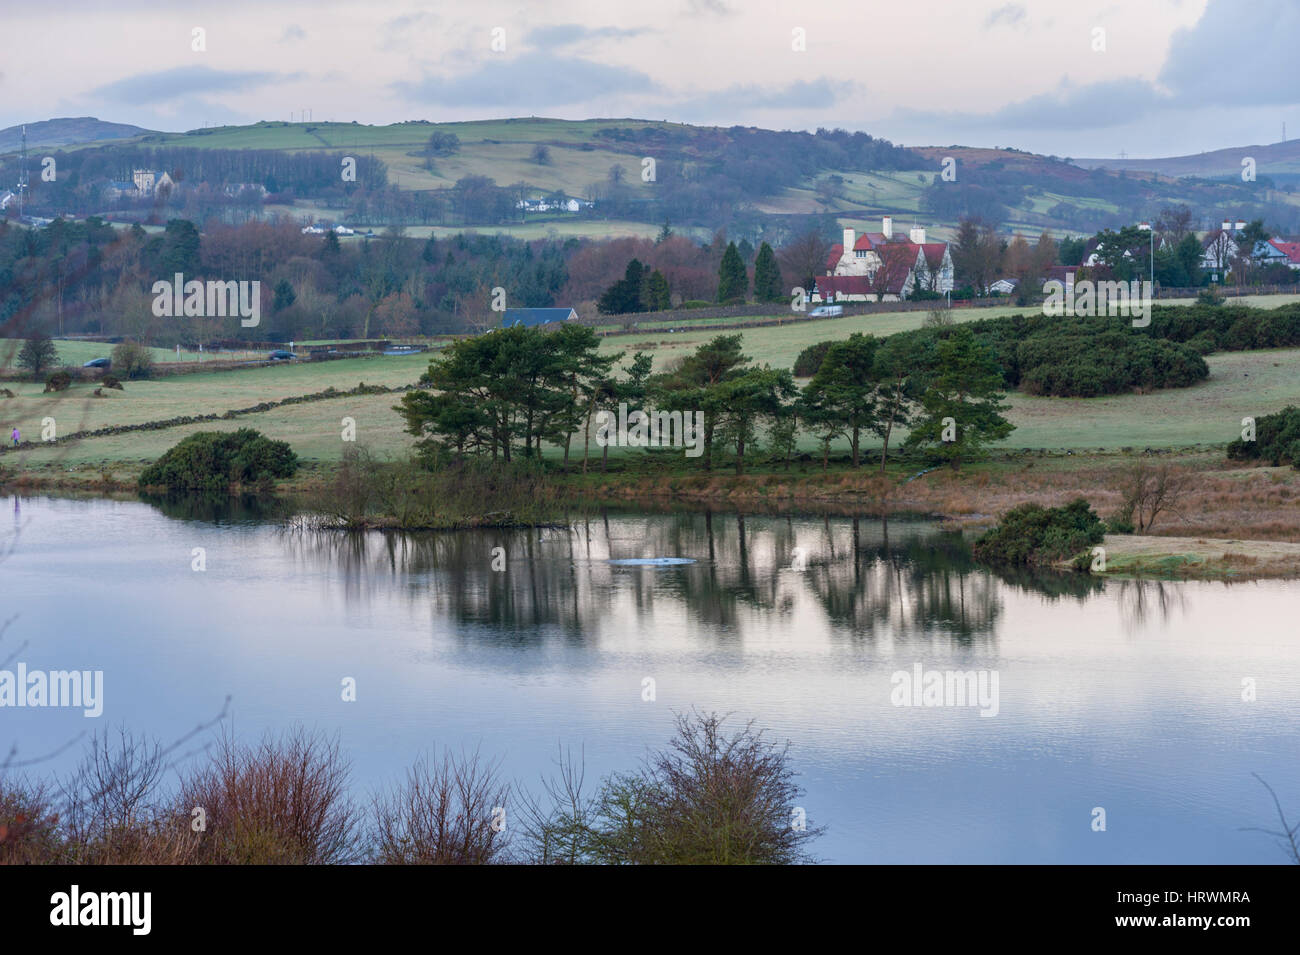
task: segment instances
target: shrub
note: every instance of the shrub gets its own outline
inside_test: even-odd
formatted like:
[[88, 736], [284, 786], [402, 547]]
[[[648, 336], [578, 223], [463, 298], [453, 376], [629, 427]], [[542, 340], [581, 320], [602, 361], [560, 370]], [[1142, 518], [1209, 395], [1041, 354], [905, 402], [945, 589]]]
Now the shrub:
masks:
[[1049, 564], [1072, 557], [1100, 543], [1105, 536], [1105, 527], [1086, 500], [1078, 498], [1061, 508], [1045, 508], [1032, 502], [1009, 510], [997, 526], [980, 537], [973, 546], [973, 553], [978, 559], [1013, 564]]
[[60, 371], [52, 374], [48, 377], [44, 390], [46, 393], [51, 392], [59, 392], [67, 390], [70, 386], [73, 380], [71, 375], [65, 371]]
[[498, 780], [494, 766], [482, 763], [477, 754], [459, 759], [446, 753], [440, 762], [420, 761], [408, 771], [406, 780], [393, 791], [375, 798], [375, 844], [374, 861], [380, 864], [489, 864], [503, 855], [507, 842], [507, 830], [497, 823], [496, 811], [505, 807], [509, 787]]
[[147, 347], [137, 343], [127, 341], [115, 346], [111, 355], [111, 366], [123, 373], [130, 379], [147, 378], [152, 373], [154, 361], [152, 352]]
[[357, 861], [360, 853], [360, 815], [346, 795], [350, 767], [335, 742], [299, 729], [280, 741], [267, 736], [255, 747], [234, 742], [229, 736], [223, 738], [209, 765], [183, 780], [175, 811], [188, 817], [193, 807], [204, 808], [207, 830], [196, 851], [196, 862], [214, 864], [337, 864]]
[[827, 352], [836, 342], [832, 339], [809, 346], [800, 352], [795, 361], [792, 374], [796, 377], [811, 377], [816, 374], [825, 358]]
[[101, 381], [101, 387], [109, 388], [119, 390], [124, 390], [123, 386], [118, 378], [113, 375], [106, 375]]
[[715, 307], [717, 303], [700, 300], [688, 300], [683, 302], [677, 307], [680, 309], [694, 309]]
[[1255, 423], [1255, 441], [1248, 441], [1238, 438], [1227, 445], [1227, 458], [1234, 460], [1266, 460], [1274, 467], [1290, 464], [1293, 468], [1300, 469], [1300, 407], [1288, 406], [1278, 412], [1260, 417]]
[[1197, 305], [1203, 305], [1218, 306], [1224, 304], [1226, 297], [1217, 285], [1209, 285], [1198, 293], [1196, 300]]
[[292, 476], [298, 468], [297, 456], [286, 442], [269, 439], [253, 429], [242, 428], [234, 432], [199, 432], [188, 436], [143, 471], [139, 479], [139, 487], [165, 487], [171, 490], [227, 491], [232, 484], [251, 484]]
[[44, 785], [0, 776], [0, 865], [37, 864], [59, 861], [60, 845], [57, 828], [58, 819], [49, 793]]
[[531, 861], [612, 864], [792, 864], [812, 861], [805, 844], [821, 832], [818, 828], [796, 828], [790, 823], [801, 792], [788, 761], [788, 749], [768, 741], [748, 723], [730, 735], [723, 731], [723, 718], [715, 714], [677, 715], [676, 731], [668, 749], [652, 755], [638, 772], [608, 776], [595, 797], [582, 794], [582, 770], [561, 759], [561, 780], [548, 784], [549, 806], [524, 800], [522, 837], [532, 854]]

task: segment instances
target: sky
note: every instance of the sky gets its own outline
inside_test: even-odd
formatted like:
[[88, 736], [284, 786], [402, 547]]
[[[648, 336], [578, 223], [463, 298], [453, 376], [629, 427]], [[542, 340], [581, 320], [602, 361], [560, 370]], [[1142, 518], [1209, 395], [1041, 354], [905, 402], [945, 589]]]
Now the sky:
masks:
[[158, 3], [154, 0], [65, 0], [19, 5], [9, 0], [0, 31], [0, 127], [64, 116], [88, 116], [170, 131], [265, 120], [334, 120], [378, 124], [413, 119], [437, 121], [529, 116], [573, 119], [623, 117], [783, 129], [847, 128], [910, 145], [1008, 146], [1064, 157], [1166, 156], [1275, 141], [1300, 134], [1300, 91], [1290, 55], [1300, 39], [1300, 0], [797, 0], [446, 0], [436, 3], [393, 0], [224, 0], [219, 3]]

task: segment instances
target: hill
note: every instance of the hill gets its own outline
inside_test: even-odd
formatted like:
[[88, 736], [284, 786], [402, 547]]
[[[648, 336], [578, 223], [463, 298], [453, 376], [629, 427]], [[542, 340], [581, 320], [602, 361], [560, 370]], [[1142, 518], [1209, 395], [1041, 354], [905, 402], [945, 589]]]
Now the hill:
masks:
[[1075, 164], [1085, 169], [1099, 168], [1154, 173], [1169, 177], [1200, 177], [1205, 178], [1238, 177], [1242, 171], [1242, 158], [1249, 157], [1255, 159], [1257, 175], [1292, 176], [1300, 175], [1300, 139], [1268, 145], [1247, 145], [1176, 157], [1142, 159], [1134, 158], [1114, 159], [1087, 158], [1074, 160]]
[[[999, 224], [1005, 232], [1085, 234], [1155, 217], [1163, 206], [1186, 203], [1203, 224], [1225, 215], [1263, 219], [1274, 232], [1300, 232], [1300, 198], [1292, 189], [1239, 181], [1241, 149], [1170, 160], [1128, 160], [1118, 169], [1111, 160], [1065, 159], [1016, 150], [942, 146], [904, 148], [858, 131], [777, 131], [746, 127], [711, 127], [625, 118], [576, 120], [528, 117], [447, 123], [416, 120], [380, 126], [338, 122], [262, 122], [168, 133], [90, 120], [53, 120], [49, 124], [76, 124], [57, 134], [80, 144], [68, 162], [86, 161], [90, 181], [122, 178], [130, 168], [168, 169], [176, 181], [238, 190], [250, 182], [266, 188], [267, 213], [324, 218], [377, 228], [396, 223], [432, 234], [482, 227], [527, 237], [651, 235], [666, 221], [703, 239], [721, 226], [745, 233], [853, 226], [865, 230], [886, 213], [950, 238], [961, 217], [974, 214]], [[94, 191], [59, 194], [48, 194], [49, 210], [137, 218], [145, 211], [142, 204], [103, 202]], [[1300, 168], [1300, 142], [1254, 148], [1261, 176]], [[556, 193], [596, 202], [580, 215], [553, 210], [517, 213], [519, 199]], [[340, 158], [353, 156], [364, 174], [346, 184], [338, 176]], [[956, 179], [943, 180], [939, 171], [947, 158], [956, 161]], [[216, 206], [191, 211], [201, 217], [223, 214]], [[12, 159], [0, 165], [1, 182], [11, 177]], [[1230, 173], [1223, 181], [1188, 177]], [[50, 136], [33, 123], [28, 135]], [[451, 145], [431, 146], [433, 136]], [[39, 188], [30, 197], [39, 206]]]
[[[151, 132], [135, 125], [106, 122], [93, 117], [58, 118], [26, 124], [28, 150], [35, 148], [60, 147], [117, 140], [125, 140]], [[0, 130], [0, 154], [20, 150], [23, 126], [19, 125]]]

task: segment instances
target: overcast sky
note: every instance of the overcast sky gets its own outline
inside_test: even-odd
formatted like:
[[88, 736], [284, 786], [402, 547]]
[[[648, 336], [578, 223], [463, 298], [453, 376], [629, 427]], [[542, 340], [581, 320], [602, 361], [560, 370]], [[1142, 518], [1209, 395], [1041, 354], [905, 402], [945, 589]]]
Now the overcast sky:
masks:
[[[402, 0], [234, 0], [193, 4], [130, 0], [55, 0], [7, 7], [0, 29], [0, 127], [61, 116], [85, 116], [167, 130], [294, 117], [308, 107], [314, 119], [384, 123], [409, 119], [448, 120], [537, 115], [566, 118], [631, 117], [784, 129], [857, 128], [909, 145], [1011, 146], [1059, 156], [1161, 156], [1280, 140], [1284, 121], [1290, 136], [1300, 136], [1300, 85], [1294, 73], [1294, 51], [1300, 39], [1300, 0], [1011, 0], [599, 0], [472, 0], [421, 3]], [[193, 29], [205, 30], [206, 51], [193, 50]], [[504, 51], [492, 50], [494, 30], [504, 31]], [[807, 49], [795, 50], [795, 29], [802, 29]]]

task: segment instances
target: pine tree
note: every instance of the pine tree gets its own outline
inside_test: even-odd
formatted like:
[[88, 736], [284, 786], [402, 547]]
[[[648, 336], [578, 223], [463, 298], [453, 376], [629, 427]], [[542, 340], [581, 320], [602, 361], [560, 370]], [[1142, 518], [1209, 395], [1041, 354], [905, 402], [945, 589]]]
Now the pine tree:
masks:
[[757, 301], [764, 302], [779, 301], [785, 297], [780, 269], [774, 252], [767, 242], [763, 242], [758, 252], [754, 269], [754, 296]]
[[748, 290], [748, 278], [745, 266], [734, 241], [728, 244], [721, 261], [719, 272], [718, 302], [726, 304], [734, 301], [744, 303]]
[[969, 327], [957, 326], [951, 334], [937, 343], [935, 369], [920, 402], [921, 410], [905, 443], [906, 447], [929, 446], [935, 459], [949, 463], [955, 471], [965, 461], [981, 457], [986, 444], [1007, 437], [1016, 427], [999, 414], [1010, 406], [1000, 403], [1006, 396], [1001, 392], [1004, 382], [1003, 373], [992, 350], [977, 340]]
[[671, 308], [671, 292], [669, 284], [662, 272], [656, 269], [645, 279], [642, 298], [642, 304], [646, 311], [656, 311]]

